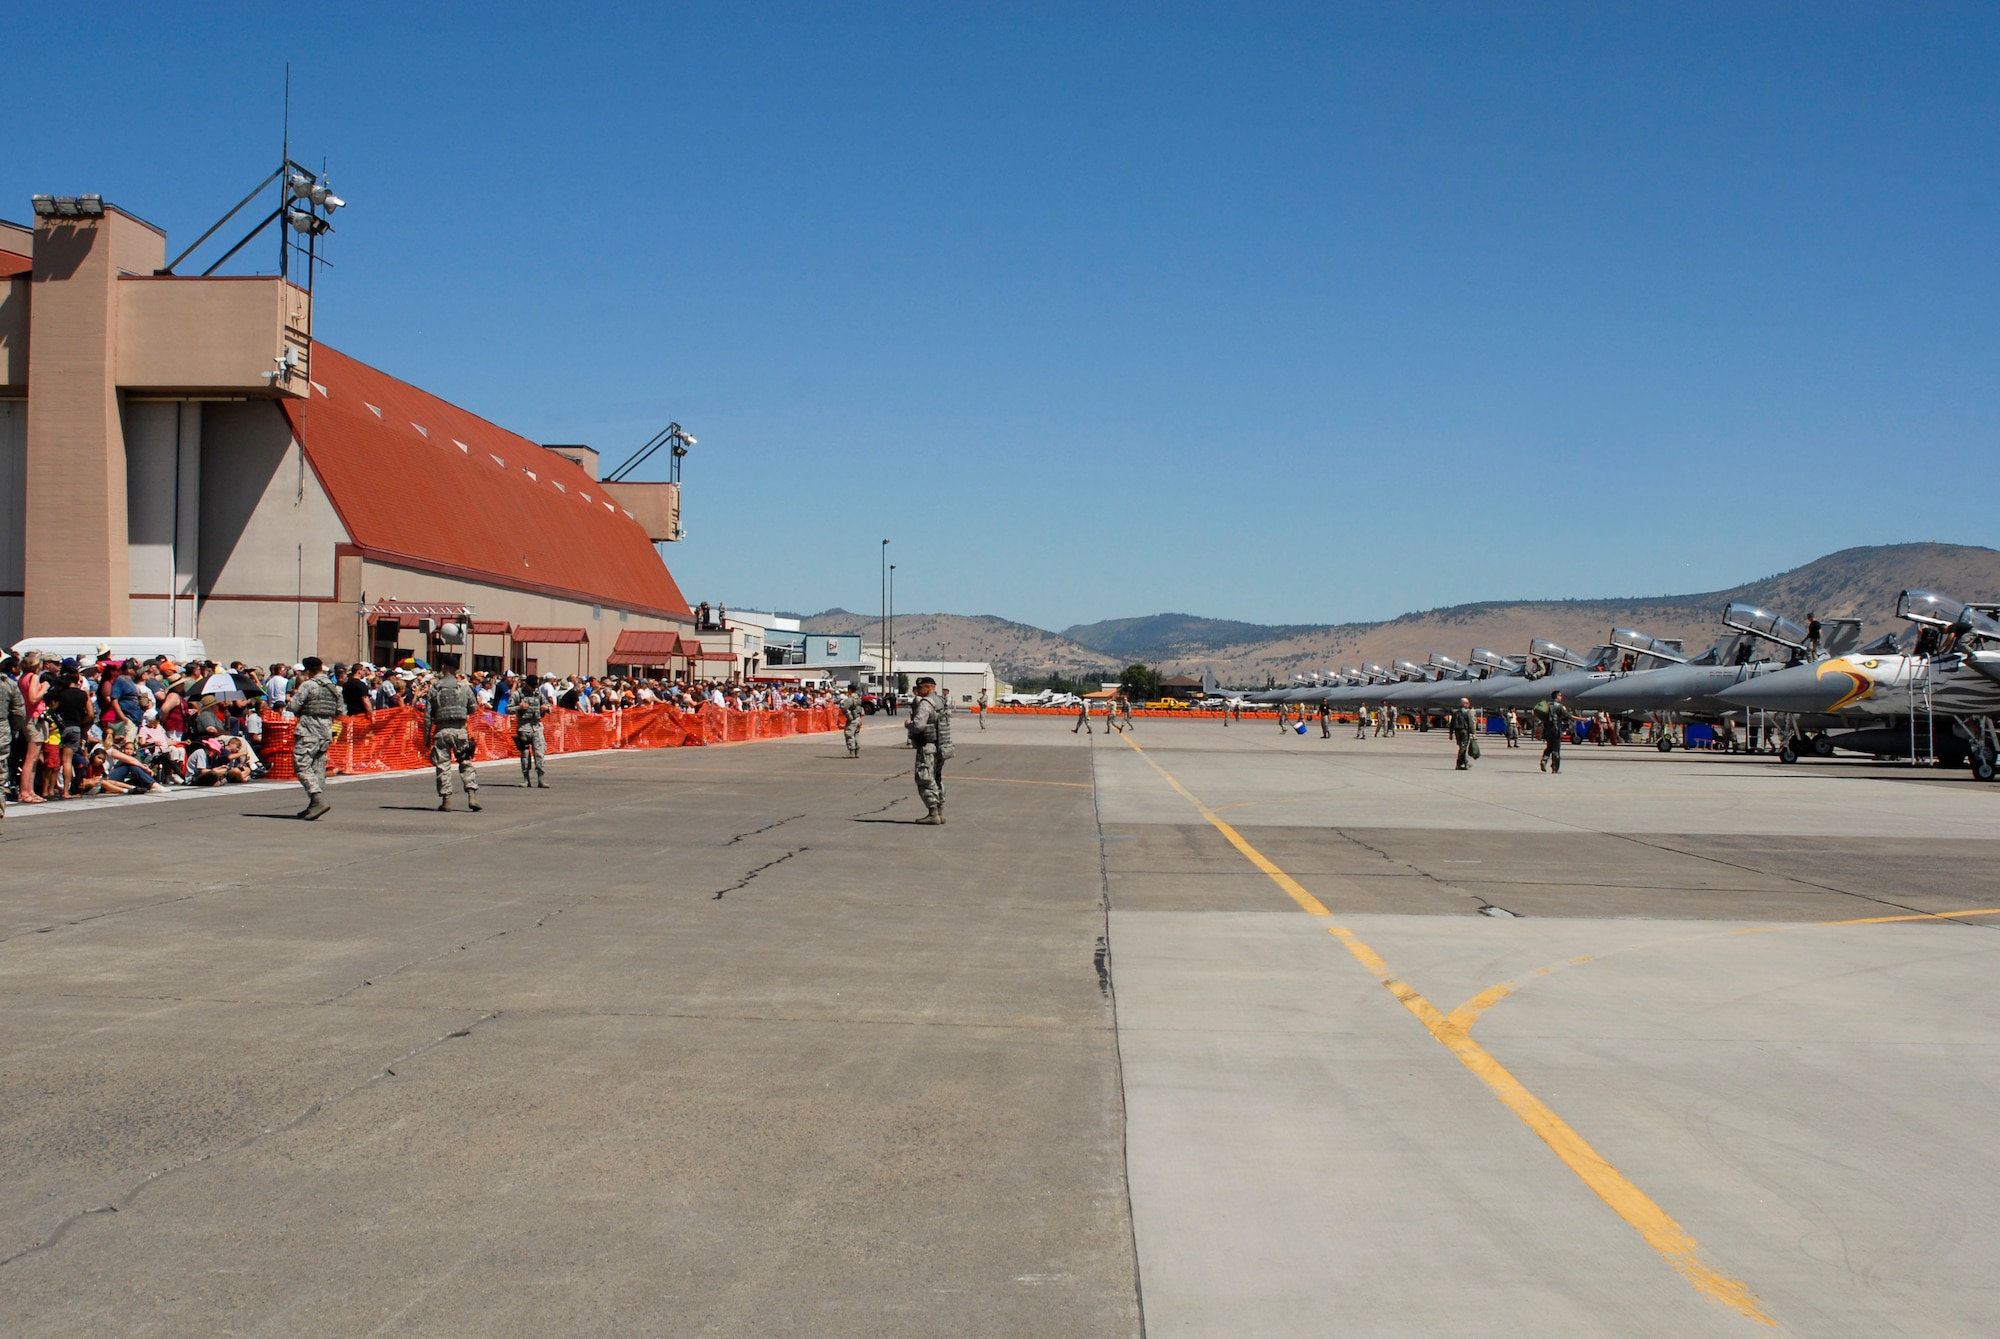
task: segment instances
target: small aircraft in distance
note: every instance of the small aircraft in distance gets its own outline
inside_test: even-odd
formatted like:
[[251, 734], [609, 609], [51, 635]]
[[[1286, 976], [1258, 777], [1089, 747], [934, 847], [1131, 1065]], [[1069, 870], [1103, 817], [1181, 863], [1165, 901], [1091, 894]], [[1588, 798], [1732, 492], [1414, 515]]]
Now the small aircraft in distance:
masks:
[[1000, 695], [997, 700], [998, 705], [1028, 707], [1072, 707], [1082, 700], [1076, 695], [1051, 689], [1047, 689], [1035, 694], [1008, 693]]

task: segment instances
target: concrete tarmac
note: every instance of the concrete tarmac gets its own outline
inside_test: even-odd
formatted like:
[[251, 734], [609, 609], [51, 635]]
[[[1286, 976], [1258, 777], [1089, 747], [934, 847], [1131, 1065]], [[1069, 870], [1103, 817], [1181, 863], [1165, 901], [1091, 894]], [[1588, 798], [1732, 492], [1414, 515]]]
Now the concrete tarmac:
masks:
[[2000, 908], [1993, 787], [1896, 769], [1576, 747], [1558, 778], [1499, 745], [1461, 774], [1443, 734], [1364, 740], [1148, 719], [1130, 737], [1071, 736], [1069, 720], [994, 717], [983, 735], [963, 720], [945, 829], [919, 828], [907, 754], [877, 717], [852, 763], [835, 737], [554, 760], [546, 793], [486, 767], [485, 813], [436, 814], [428, 774], [339, 784], [326, 821], [297, 824], [298, 791], [241, 791], [9, 816], [0, 856], [0, 1316], [5, 1334], [626, 1335], [1979, 1335], [1993, 1332], [2000, 1176], [1984, 1118], [2000, 1098], [1994, 1029], [1999, 916], [1951, 915]]

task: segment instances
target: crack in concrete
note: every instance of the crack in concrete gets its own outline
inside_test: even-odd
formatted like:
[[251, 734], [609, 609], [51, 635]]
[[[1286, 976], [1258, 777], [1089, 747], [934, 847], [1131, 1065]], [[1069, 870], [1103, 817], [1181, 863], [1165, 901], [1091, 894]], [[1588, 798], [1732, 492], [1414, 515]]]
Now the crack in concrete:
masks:
[[[1398, 860], [1386, 851], [1363, 840], [1338, 827], [1330, 829], [1335, 835], [1380, 857], [1386, 862], [1403, 867], [1440, 888], [1476, 902], [1481, 913], [1485, 914], [1493, 905], [1480, 895], [1464, 887], [1447, 881], [1412, 862]], [[1510, 918], [1517, 913], [1505, 912]]]
[[740, 891], [763, 872], [804, 852], [809, 847], [801, 847], [786, 852], [773, 859], [751, 869], [734, 884], [713, 894], [711, 900], [722, 900], [729, 892]]
[[362, 989], [416, 967], [461, 953], [504, 937], [541, 928], [563, 913], [597, 899], [601, 894], [589, 894], [553, 908], [526, 925], [511, 926], [467, 941], [453, 948], [408, 961], [364, 980], [331, 997], [313, 1002], [316, 1006], [335, 1004]]
[[204, 1152], [147, 1172], [116, 1199], [65, 1215], [42, 1239], [0, 1259], [0, 1268], [58, 1245], [76, 1225], [92, 1217], [124, 1211], [142, 1193], [165, 1178], [244, 1149], [273, 1136], [286, 1134], [342, 1101], [395, 1074], [395, 1067], [425, 1054], [448, 1041], [469, 1036], [472, 1029], [501, 1016], [498, 1010], [482, 1014], [463, 1027], [455, 1028], [392, 1059], [373, 1074], [333, 1096], [314, 1100], [284, 1124], [261, 1129], [221, 1148]]
[[113, 908], [70, 920], [51, 923], [0, 937], [0, 945], [16, 939], [49, 933], [128, 913], [190, 900], [207, 893], [242, 885], [231, 883], [207, 886], [195, 892]]
[[767, 832], [792, 821], [806, 817], [806, 814], [797, 814], [776, 820], [745, 832], [736, 834], [723, 844], [725, 847], [735, 845], [752, 836]]

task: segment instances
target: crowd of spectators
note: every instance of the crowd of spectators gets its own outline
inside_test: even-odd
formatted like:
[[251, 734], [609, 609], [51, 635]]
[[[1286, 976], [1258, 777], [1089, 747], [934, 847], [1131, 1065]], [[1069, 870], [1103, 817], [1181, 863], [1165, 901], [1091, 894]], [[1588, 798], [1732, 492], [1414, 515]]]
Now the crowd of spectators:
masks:
[[[166, 657], [121, 661], [104, 652], [92, 660], [50, 660], [33, 652], [0, 658], [0, 672], [16, 680], [27, 707], [27, 732], [16, 735], [5, 784], [23, 803], [147, 792], [158, 786], [215, 786], [252, 781], [267, 771], [260, 754], [266, 720], [282, 717], [303, 666], [276, 664], [263, 668], [206, 661], [181, 665]], [[536, 690], [555, 707], [584, 713], [610, 713], [663, 702], [691, 712], [707, 705], [743, 712], [832, 705], [836, 694], [822, 686], [728, 681], [681, 682], [635, 677], [555, 675], [539, 681]], [[411, 660], [397, 666], [335, 664], [330, 672], [343, 697], [343, 715], [354, 718], [425, 702], [435, 675], [422, 662]], [[468, 678], [482, 709], [504, 715], [525, 679], [512, 672], [474, 671]]]

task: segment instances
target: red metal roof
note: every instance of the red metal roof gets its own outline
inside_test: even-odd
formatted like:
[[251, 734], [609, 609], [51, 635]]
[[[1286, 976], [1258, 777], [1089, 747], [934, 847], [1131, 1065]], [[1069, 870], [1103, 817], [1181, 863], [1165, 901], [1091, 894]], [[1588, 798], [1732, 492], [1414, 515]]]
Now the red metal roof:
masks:
[[676, 619], [692, 617], [687, 602], [639, 523], [624, 512], [578, 465], [528, 440], [318, 343], [311, 354], [312, 387], [307, 399], [283, 401], [283, 409], [356, 548], [385, 563]]
[[552, 644], [580, 644], [589, 641], [586, 632], [580, 628], [515, 626], [511, 639], [517, 643]]
[[668, 631], [626, 629], [620, 633], [609, 659], [621, 663], [641, 662], [651, 664], [659, 664], [682, 655], [680, 639], [676, 633]]
[[9, 278], [32, 273], [32, 262], [31, 258], [0, 250], [0, 278]]
[[511, 625], [505, 620], [492, 620], [470, 619], [469, 630], [472, 635], [508, 635]]

